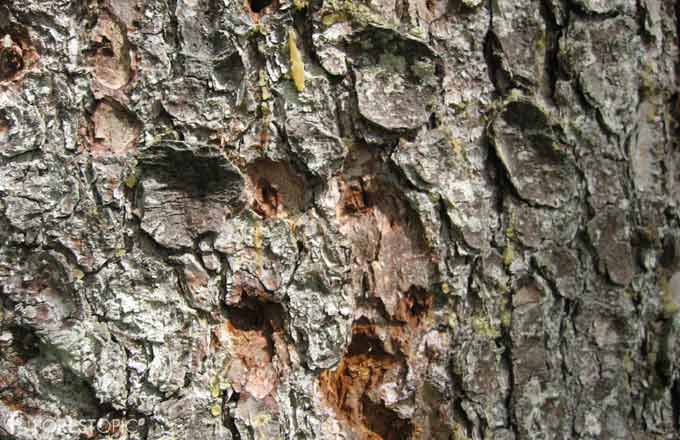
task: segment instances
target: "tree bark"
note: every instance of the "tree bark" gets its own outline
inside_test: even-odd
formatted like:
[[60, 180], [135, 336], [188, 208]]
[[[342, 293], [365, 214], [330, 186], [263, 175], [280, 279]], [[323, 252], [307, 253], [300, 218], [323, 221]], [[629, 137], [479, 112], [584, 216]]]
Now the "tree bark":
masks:
[[680, 214], [679, 98], [677, 84], [679, 6], [671, 0], [490, 0], [6, 0], [0, 3], [0, 439], [120, 438], [125, 439], [676, 439], [680, 426]]

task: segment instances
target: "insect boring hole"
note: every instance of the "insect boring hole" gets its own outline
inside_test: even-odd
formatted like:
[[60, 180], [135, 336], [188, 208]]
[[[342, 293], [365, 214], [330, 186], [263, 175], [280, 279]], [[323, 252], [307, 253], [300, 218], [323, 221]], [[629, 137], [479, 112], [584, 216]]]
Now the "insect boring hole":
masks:
[[249, 5], [252, 12], [257, 13], [266, 12], [265, 9], [274, 3], [274, 0], [248, 0]]

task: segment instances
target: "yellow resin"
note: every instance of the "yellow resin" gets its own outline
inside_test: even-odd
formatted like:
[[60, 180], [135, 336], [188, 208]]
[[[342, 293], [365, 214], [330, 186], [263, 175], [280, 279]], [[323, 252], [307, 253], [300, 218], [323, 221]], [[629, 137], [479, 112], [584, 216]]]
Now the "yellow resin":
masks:
[[291, 76], [298, 92], [303, 92], [305, 79], [304, 65], [301, 55], [296, 43], [297, 37], [294, 30], [289, 30], [288, 39], [289, 52], [291, 67]]

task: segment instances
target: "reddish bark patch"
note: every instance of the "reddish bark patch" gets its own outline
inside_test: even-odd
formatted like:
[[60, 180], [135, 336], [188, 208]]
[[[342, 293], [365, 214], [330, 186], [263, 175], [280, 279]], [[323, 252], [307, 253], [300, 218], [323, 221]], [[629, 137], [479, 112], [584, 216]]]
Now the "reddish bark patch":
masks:
[[348, 181], [344, 180], [340, 181], [340, 186], [342, 198], [341, 202], [338, 208], [339, 215], [344, 216], [367, 212], [369, 201], [368, 203], [366, 188], [363, 179], [359, 178]]
[[23, 69], [24, 65], [21, 47], [17, 45], [10, 43], [8, 47], [3, 47], [0, 51], [0, 79], [5, 80], [10, 79]]
[[16, 28], [11, 30], [4, 30], [0, 29], [0, 83], [19, 80], [36, 64], [39, 58], [38, 53], [31, 43], [28, 32], [21, 28]]
[[414, 329], [418, 327], [426, 316], [429, 314], [433, 300], [433, 295], [422, 288], [413, 285], [408, 291], [404, 293], [395, 310], [395, 319], [406, 324], [410, 328]]
[[255, 22], [258, 22], [263, 16], [271, 14], [278, 9], [280, 5], [278, 0], [244, 0], [244, 7], [247, 12]]
[[246, 190], [249, 194], [250, 204], [253, 210], [265, 218], [284, 218], [302, 212], [304, 201], [304, 181], [285, 163], [261, 159], [248, 166], [247, 171], [248, 176]]
[[94, 127], [94, 141], [91, 145], [91, 150], [93, 157], [100, 158], [114, 156], [124, 156], [132, 151], [141, 132], [141, 125], [138, 120], [119, 105], [105, 101], [101, 101], [97, 106], [93, 115], [92, 120]]
[[105, 0], [106, 8], [112, 12], [128, 29], [135, 29], [140, 27], [140, 22], [144, 17], [143, 13], [144, 9], [144, 4], [143, 0]]
[[224, 301], [229, 306], [235, 306], [237, 307], [243, 304], [254, 301], [259, 301], [267, 303], [271, 301], [271, 295], [264, 290], [262, 284], [259, 279], [247, 273], [239, 271], [234, 274], [234, 287], [230, 289]]
[[394, 375], [402, 372], [404, 368], [403, 358], [387, 353], [382, 343], [369, 326], [358, 325], [354, 327], [354, 334], [347, 353], [336, 369], [332, 371], [325, 371], [320, 375], [319, 384], [325, 399], [336, 411], [338, 417], [346, 423], [360, 438], [375, 440], [393, 440], [410, 438], [414, 430], [410, 421], [400, 418], [396, 412], [386, 407], [379, 397], [379, 388], [386, 383], [394, 381]]
[[435, 266], [429, 248], [425, 242], [423, 228], [402, 194], [394, 187], [381, 178], [368, 175], [361, 177], [343, 178], [339, 179], [340, 199], [335, 211], [340, 223], [340, 231], [347, 236], [352, 244], [354, 284], [356, 291], [367, 291], [382, 302], [390, 319], [406, 321], [406, 316], [398, 316], [400, 303], [412, 286], [421, 286], [421, 290], [430, 285]]
[[288, 366], [288, 348], [284, 338], [283, 321], [284, 313], [281, 304], [251, 300], [247, 300], [238, 307], [229, 307], [229, 320], [226, 325], [227, 330], [230, 335], [230, 352], [232, 357], [226, 369], [226, 376], [232, 384], [237, 393], [246, 393], [260, 400], [265, 398], [273, 392], [278, 384], [281, 373]]
[[130, 46], [126, 36], [126, 26], [119, 24], [109, 13], [104, 13], [99, 18], [95, 27], [92, 32], [90, 61], [93, 69], [94, 79], [92, 89], [96, 98], [101, 98], [105, 96], [112, 96], [121, 102], [128, 98], [118, 90], [126, 86], [132, 78], [133, 72], [133, 63], [134, 59], [131, 54]]
[[9, 122], [3, 117], [2, 113], [0, 113], [0, 141], [5, 141], [8, 136], [9, 131], [11, 127], [10, 126]]
[[424, 431], [423, 421], [417, 418], [405, 419], [394, 409], [409, 395], [416, 399], [420, 380], [412, 380], [406, 385], [407, 368], [417, 375], [423, 371], [423, 353], [421, 345], [433, 303], [433, 296], [427, 289], [435, 273], [435, 268], [422, 226], [404, 194], [393, 182], [398, 181], [377, 151], [368, 147], [355, 146], [345, 163], [344, 172], [337, 180], [339, 193], [336, 214], [342, 233], [350, 240], [352, 255], [352, 282], [354, 291], [358, 292], [356, 320], [353, 326], [353, 337], [347, 352], [335, 370], [322, 372], [319, 379], [321, 395], [337, 416], [358, 438], [375, 440], [417, 438]]

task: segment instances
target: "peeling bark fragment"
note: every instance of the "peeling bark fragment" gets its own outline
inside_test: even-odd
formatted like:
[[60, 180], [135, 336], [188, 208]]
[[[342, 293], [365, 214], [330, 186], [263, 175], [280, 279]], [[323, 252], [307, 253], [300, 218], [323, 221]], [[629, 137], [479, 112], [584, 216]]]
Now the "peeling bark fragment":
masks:
[[617, 201], [625, 199], [626, 195], [624, 189], [623, 182], [625, 178], [625, 166], [623, 163], [609, 159], [600, 157], [594, 157], [589, 155], [583, 158], [581, 162], [588, 190], [588, 198], [594, 209], [599, 210], [604, 208], [613, 201]]
[[329, 82], [326, 78], [313, 77], [307, 80], [305, 91], [298, 94], [296, 100], [287, 101], [285, 105], [285, 128], [291, 149], [301, 162], [311, 173], [321, 176], [327, 177], [333, 174], [340, 166], [347, 151], [344, 141], [340, 137], [340, 133], [336, 114], [337, 110], [335, 99], [332, 98], [332, 90]]
[[584, 288], [583, 283], [579, 281], [578, 274], [581, 269], [580, 263], [576, 254], [569, 249], [561, 247], [556, 247], [539, 254], [536, 258], [539, 265], [545, 272], [545, 276], [554, 281], [560, 295], [572, 299], [578, 298], [581, 294]]
[[551, 358], [553, 354], [546, 347], [556, 335], [546, 330], [546, 314], [551, 304], [550, 293], [544, 281], [538, 278], [528, 281], [513, 294], [512, 326], [510, 333], [512, 340], [513, 404], [514, 416], [518, 423], [519, 434], [523, 437], [528, 436], [535, 430], [557, 436], [569, 429], [565, 416], [568, 410], [566, 398], [560, 391], [560, 384], [561, 371], [553, 371]]
[[[545, 74], [546, 53], [547, 39], [545, 21], [542, 16], [542, 5], [540, 1], [536, 0], [522, 4], [500, 1], [494, 3], [491, 30], [496, 39], [494, 49], [497, 53], [493, 54], [500, 60], [499, 66], [513, 83], [534, 88], [538, 88]], [[498, 73], [494, 74], [498, 77]]]
[[206, 233], [220, 231], [232, 215], [243, 206], [243, 199], [244, 180], [239, 171], [217, 150], [211, 147], [191, 146], [179, 143], [159, 143], [143, 149], [139, 160], [140, 174], [140, 188], [139, 203], [142, 229], [149, 234], [162, 246], [172, 248], [193, 247], [194, 240]]
[[634, 3], [627, 0], [574, 0], [574, 6], [584, 12], [592, 14], [614, 15], [621, 13], [632, 14], [635, 9]]
[[37, 108], [26, 101], [22, 96], [3, 90], [0, 94], [0, 157], [9, 158], [31, 151], [40, 149], [44, 143], [46, 130], [45, 123]]
[[18, 162], [0, 169], [0, 192], [3, 196], [2, 205], [6, 219], [15, 229], [26, 232], [25, 239], [30, 242], [38, 239], [45, 242], [45, 235], [35, 236], [36, 228], [44, 223], [49, 228], [53, 228], [62, 219], [71, 215], [79, 199], [78, 182], [73, 178], [68, 176], [65, 168], [55, 160], [48, 166], [38, 160]]
[[[540, 207], [531, 206], [511, 195], [507, 195], [504, 199], [504, 206], [507, 220], [507, 227], [510, 231], [511, 238], [516, 239], [527, 248], [541, 249], [567, 244], [573, 241], [578, 232], [577, 221], [580, 217], [573, 203], [564, 206], [562, 210], [558, 212]], [[506, 228], [506, 236], [508, 235]]]
[[598, 253], [600, 259], [599, 268], [601, 272], [606, 272], [614, 283], [622, 285], [628, 285], [635, 274], [635, 267], [634, 267], [628, 227], [625, 214], [618, 208], [610, 207], [595, 216], [588, 224], [588, 233]]
[[658, 133], [663, 133], [665, 120], [663, 113], [664, 104], [657, 98], [642, 102], [638, 109], [638, 126], [637, 133], [631, 141], [631, 167], [633, 174], [633, 181], [638, 192], [646, 199], [654, 199], [664, 191], [664, 159], [666, 155], [666, 138], [657, 138]]
[[217, 45], [225, 36], [220, 36], [217, 31], [221, 16], [224, 12], [224, 5], [208, 0], [191, 1], [183, 0], [179, 0], [176, 4], [176, 11], [179, 27], [182, 37], [182, 54], [188, 57], [197, 58], [205, 62], [210, 62], [219, 52]]
[[438, 195], [445, 205], [448, 216], [455, 227], [459, 229], [467, 245], [475, 249], [482, 249], [493, 223], [490, 213], [494, 200], [493, 192], [488, 188], [489, 183], [477, 164], [473, 163], [468, 156], [456, 151], [453, 139], [442, 130], [434, 130], [417, 137], [413, 143], [402, 140], [394, 152], [392, 158], [402, 169], [411, 183], [420, 189], [428, 191], [432, 195]]
[[356, 72], [358, 104], [360, 113], [370, 121], [387, 129], [415, 129], [427, 122], [430, 114], [428, 106], [433, 95], [419, 89], [421, 88], [406, 77], [404, 72], [389, 70], [381, 66], [367, 67]]
[[223, 426], [221, 418], [212, 416], [209, 411], [212, 401], [208, 393], [195, 390], [193, 392], [184, 396], [167, 400], [159, 404], [155, 412], [156, 415], [151, 425], [147, 436], [147, 440], [160, 440], [168, 438], [209, 438], [217, 440], [232, 440], [229, 430]]
[[194, 255], [186, 254], [174, 259], [182, 265], [180, 272], [180, 286], [187, 295], [191, 306], [205, 311], [210, 312], [219, 305], [220, 291], [218, 284], [219, 280], [210, 276]]
[[541, 107], [524, 98], [517, 98], [509, 101], [491, 125], [491, 135], [499, 158], [503, 164], [513, 185], [521, 197], [527, 201], [554, 208], [559, 208], [573, 198], [577, 187], [577, 178], [567, 145], [560, 141], [554, 132], [550, 118]]
[[343, 48], [343, 39], [352, 34], [352, 25], [346, 23], [337, 23], [320, 33], [314, 33], [312, 39], [320, 64], [330, 75], [343, 76], [348, 73], [347, 58], [346, 54]]
[[[223, 124], [227, 123], [236, 129], [240, 128], [239, 132], [243, 131], [245, 127], [239, 127], [251, 120], [250, 109], [234, 105], [241, 97], [239, 90], [243, 72], [241, 62], [238, 57], [231, 57], [222, 63], [218, 63], [214, 78], [216, 85], [224, 90], [224, 94], [213, 96], [206, 89], [206, 82], [192, 77], [188, 77], [176, 80], [165, 86], [162, 101], [164, 109], [178, 122], [189, 127], [200, 126], [215, 130], [223, 129]], [[231, 61], [239, 63], [232, 66]], [[202, 104], [209, 102], [209, 106]]]
[[92, 154], [95, 159], [99, 159], [120, 156], [127, 156], [133, 151], [141, 131], [141, 125], [137, 119], [118, 105], [104, 101], [97, 105], [93, 116], [94, 134], [94, 141], [90, 148]]
[[243, 214], [227, 222], [220, 228], [219, 233], [215, 241], [215, 250], [227, 255], [230, 271], [226, 278], [227, 302], [233, 302], [232, 295], [240, 296], [242, 292], [231, 289], [240, 289], [244, 283], [257, 289], [264, 288], [268, 292], [279, 298], [283, 295], [282, 288], [290, 282], [295, 270], [298, 257], [298, 248], [292, 231], [293, 225], [282, 219], [274, 219], [270, 221], [264, 221], [256, 214], [246, 209]]
[[[415, 129], [425, 124], [438, 106], [441, 81], [438, 60], [432, 49], [420, 39], [387, 27], [371, 26], [367, 29], [345, 22], [333, 23], [324, 33], [313, 35], [313, 42], [318, 52], [322, 66], [334, 75], [343, 75], [348, 69], [348, 64], [353, 65], [358, 112], [369, 121], [383, 129], [400, 131]], [[346, 4], [324, 4], [333, 11], [334, 7], [362, 8], [366, 6], [346, 2]], [[367, 40], [374, 40], [380, 44], [373, 45]], [[321, 9], [321, 15], [331, 12]]]
[[632, 18], [623, 16], [605, 20], [597, 26], [593, 26], [587, 22], [581, 21], [574, 22], [560, 40], [559, 60], [574, 77], [586, 101], [598, 111], [606, 128], [617, 135], [623, 140], [633, 127], [632, 121], [635, 113], [629, 110], [636, 108], [639, 100], [637, 71], [640, 61], [640, 50], [641, 42], [636, 30], [637, 26]]

